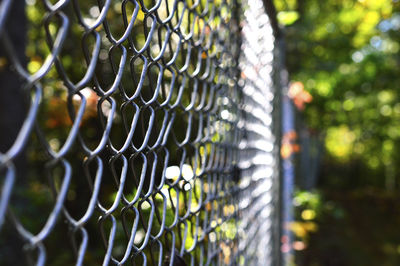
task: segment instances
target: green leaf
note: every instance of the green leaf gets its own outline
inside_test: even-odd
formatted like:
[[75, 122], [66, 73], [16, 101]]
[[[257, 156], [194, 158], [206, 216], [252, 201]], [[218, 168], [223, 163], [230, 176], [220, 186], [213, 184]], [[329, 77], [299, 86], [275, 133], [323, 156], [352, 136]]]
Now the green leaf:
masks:
[[292, 24], [298, 20], [299, 18], [299, 13], [295, 11], [282, 11], [277, 14], [277, 16], [278, 22], [283, 25], [287, 26]]

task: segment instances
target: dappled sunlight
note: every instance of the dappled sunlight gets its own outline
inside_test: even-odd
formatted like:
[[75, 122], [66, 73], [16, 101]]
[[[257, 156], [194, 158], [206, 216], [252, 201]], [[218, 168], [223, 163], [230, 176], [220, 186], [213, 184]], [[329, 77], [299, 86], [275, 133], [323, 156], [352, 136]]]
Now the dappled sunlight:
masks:
[[354, 140], [355, 142], [356, 137], [355, 133], [350, 130], [347, 126], [344, 125], [339, 127], [334, 127], [327, 130], [326, 141], [326, 147], [329, 153], [336, 157], [337, 159], [341, 160], [345, 160], [349, 159], [352, 154], [353, 150]]
[[[281, 156], [286, 158], [294, 153], [294, 144], [299, 144], [297, 177], [296, 184], [299, 191], [294, 197], [294, 210], [296, 219], [290, 226], [296, 238], [292, 244], [296, 254], [295, 265], [381, 265], [390, 266], [399, 265], [400, 259], [398, 252], [400, 237], [394, 228], [399, 225], [399, 217], [392, 207], [384, 204], [398, 204], [398, 190], [400, 186], [400, 96], [399, 90], [400, 22], [400, 2], [396, 0], [332, 0], [322, 1], [275, 0], [279, 22], [286, 27], [287, 55], [286, 60], [291, 82], [288, 92], [298, 110], [296, 118], [298, 137], [297, 143], [282, 139]], [[383, 212], [385, 216], [375, 216]]]

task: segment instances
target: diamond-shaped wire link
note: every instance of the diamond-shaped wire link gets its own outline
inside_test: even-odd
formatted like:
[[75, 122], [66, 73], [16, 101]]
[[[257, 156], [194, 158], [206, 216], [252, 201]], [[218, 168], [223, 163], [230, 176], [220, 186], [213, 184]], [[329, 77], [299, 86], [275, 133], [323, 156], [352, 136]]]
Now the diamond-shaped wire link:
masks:
[[14, 1], [3, 0], [0, 4], [0, 71], [2, 110], [7, 111], [2, 128], [10, 127], [11, 140], [2, 140], [0, 159], [1, 187], [0, 208], [0, 263], [6, 265], [140, 265], [272, 265], [276, 242], [279, 169], [277, 159], [274, 112], [274, 37], [261, 1], [212, 0], [132, 0], [112, 1], [40, 0]]

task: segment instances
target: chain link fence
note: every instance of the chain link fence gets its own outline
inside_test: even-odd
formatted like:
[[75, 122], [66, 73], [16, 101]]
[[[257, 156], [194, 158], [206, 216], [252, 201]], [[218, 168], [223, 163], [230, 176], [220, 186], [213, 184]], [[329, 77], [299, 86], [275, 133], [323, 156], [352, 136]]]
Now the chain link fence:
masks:
[[1, 193], [0, 202], [0, 264], [5, 265], [269, 265], [279, 265], [280, 209], [280, 174], [279, 157], [280, 99], [274, 32], [262, 1], [210, 0], [129, 0], [67, 1], [34, 0], [18, 1], [3, 0], [0, 4], [0, 152]]

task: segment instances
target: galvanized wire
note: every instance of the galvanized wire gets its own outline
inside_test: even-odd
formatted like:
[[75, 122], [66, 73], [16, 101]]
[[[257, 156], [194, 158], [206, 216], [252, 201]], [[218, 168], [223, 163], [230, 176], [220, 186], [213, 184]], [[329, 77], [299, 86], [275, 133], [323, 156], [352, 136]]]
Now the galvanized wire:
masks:
[[[263, 12], [261, 0], [240, 4], [234, 0], [208, 1], [182, 1], [106, 0], [95, 3], [62, 0], [58, 2], [28, 0], [25, 8], [21, 2], [3, 1], [0, 6], [0, 43], [3, 53], [0, 62], [0, 71], [11, 74], [1, 76], [3, 98], [9, 93], [8, 84], [16, 84], [22, 96], [14, 99], [24, 103], [26, 111], [22, 111], [22, 121], [7, 148], [0, 153], [1, 192], [0, 203], [0, 262], [5, 265], [25, 264], [38, 265], [126, 265], [277, 265], [277, 252], [279, 173], [274, 115], [274, 40], [268, 16]], [[27, 32], [13, 32], [20, 18], [9, 14], [16, 7], [25, 9], [28, 19]], [[27, 36], [27, 41], [17, 44], [12, 35]], [[13, 101], [3, 107], [12, 111]]]
[[240, 220], [239, 231], [241, 235], [239, 245], [239, 251], [244, 254], [243, 259], [243, 265], [279, 265], [279, 238], [280, 224], [279, 220], [280, 192], [279, 181], [280, 177], [279, 156], [279, 96], [279, 86], [276, 86], [275, 77], [279, 69], [276, 65], [275, 39], [271, 25], [271, 21], [265, 12], [261, 0], [253, 1], [248, 0], [244, 16], [242, 32], [243, 33], [241, 62], [240, 67], [242, 71], [244, 103], [243, 112], [243, 121], [245, 135], [241, 140], [242, 153], [239, 164], [243, 170], [240, 184], [242, 188], [239, 206]]

